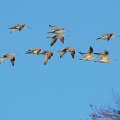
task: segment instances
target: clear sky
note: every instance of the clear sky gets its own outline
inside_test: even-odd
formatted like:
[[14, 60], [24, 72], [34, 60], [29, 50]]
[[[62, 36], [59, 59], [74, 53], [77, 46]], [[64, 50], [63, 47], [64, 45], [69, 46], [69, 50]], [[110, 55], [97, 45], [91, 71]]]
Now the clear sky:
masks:
[[[90, 119], [89, 115], [92, 111], [88, 104], [101, 105], [112, 104], [112, 89], [119, 93], [120, 91], [120, 53], [119, 55], [120, 47], [120, 38], [115, 38], [109, 41], [96, 41], [96, 39], [105, 33], [110, 33], [112, 32], [116, 35], [120, 35], [120, 0], [62, 0], [58, 1], [54, 0], [0, 0], [0, 32], [1, 30], [0, 38], [1, 42], [0, 49], [0, 56], [10, 52], [17, 54], [15, 64], [13, 68], [8, 58], [0, 66], [0, 120], [79, 120], [79, 119], [83, 120]], [[56, 51], [69, 46], [77, 47], [75, 58], [73, 60], [68, 52], [63, 58], [59, 59], [59, 53], [55, 54], [45, 66], [43, 63], [44, 55], [26, 55], [25, 52], [31, 48], [41, 48], [44, 50], [51, 50]], [[91, 61], [81, 61], [78, 59], [83, 57], [78, 52], [87, 52], [90, 45], [92, 46], [95, 52], [102, 52], [105, 50], [109, 50], [109, 57], [119, 61], [114, 61], [104, 64]], [[51, 39], [46, 38], [51, 34], [46, 33], [52, 29], [48, 25], [53, 25], [67, 29], [72, 32], [65, 32], [65, 34], [70, 36], [65, 36], [65, 43], [63, 44], [58, 40], [51, 48], [50, 43]], [[10, 33], [9, 27], [22, 23], [32, 28], [33, 29], [24, 29], [20, 32], [16, 30], [12, 33]]]

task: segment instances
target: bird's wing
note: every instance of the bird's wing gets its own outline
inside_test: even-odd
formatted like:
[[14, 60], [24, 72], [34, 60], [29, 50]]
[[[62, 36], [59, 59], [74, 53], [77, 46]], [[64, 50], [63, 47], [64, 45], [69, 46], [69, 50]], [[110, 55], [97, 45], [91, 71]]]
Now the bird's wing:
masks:
[[93, 49], [90, 45], [89, 51], [88, 49], [88, 53], [90, 56], [93, 52]]
[[13, 30], [12, 28], [10, 33], [14, 32], [15, 31], [14, 27]]
[[66, 47], [67, 51], [69, 51], [73, 59], [75, 54], [75, 49], [72, 47], [67, 47], [67, 49]]
[[103, 33], [103, 38], [109, 40], [111, 38], [110, 34], [106, 34], [108, 33], [104, 34]]
[[86, 53], [78, 52], [85, 57], [86, 57], [87, 53]]
[[64, 42], [64, 37], [62, 36], [63, 37], [58, 37], [63, 44]]
[[60, 58], [62, 58], [66, 52], [67, 51], [61, 51]]
[[15, 29], [20, 25], [16, 25], [14, 26], [7, 29]]
[[13, 67], [15, 62], [15, 57], [11, 59], [10, 60]]
[[109, 35], [108, 33], [108, 41], [109, 41], [113, 34], [114, 33], [110, 33]]
[[11, 27], [7, 29], [12, 29], [12, 31], [11, 31], [12, 33], [15, 29], [19, 29], [19, 32], [22, 28], [21, 25], [17, 24], [19, 25], [16, 25], [12, 27]]
[[57, 38], [55, 37], [53, 37], [51, 42], [50, 45], [51, 47], [57, 40]]
[[104, 50], [104, 56], [106, 56], [107, 57], [109, 53], [107, 50]]
[[50, 59], [53, 55], [54, 52], [53, 51], [49, 51], [47, 52], [48, 56], [48, 59]]
[[20, 29], [19, 27], [19, 31], [20, 31], [24, 28], [21, 27]]
[[5, 58], [4, 57], [0, 57], [0, 65], [4, 60]]
[[13, 53], [9, 53], [4, 55], [4, 56], [8, 57], [10, 60], [13, 66], [14, 66], [15, 56]]
[[106, 33], [104, 34], [102, 34], [101, 37], [105, 37], [109, 35]]
[[12, 53], [8, 53], [3, 56], [6, 57], [10, 59], [12, 59], [16, 56]]
[[75, 51], [71, 51], [70, 53], [73, 59], [74, 59], [75, 53]]
[[101, 60], [103, 58], [103, 54], [101, 53], [94, 53], [94, 54], [98, 55]]
[[44, 64], [45, 66], [48, 61], [50, 59], [48, 58], [48, 54], [44, 54]]
[[33, 53], [36, 49], [32, 48], [34, 49], [30, 49], [25, 53], [28, 54]]
[[107, 37], [108, 42], [109, 41], [111, 37], [110, 33]]
[[95, 40], [97, 40], [101, 39], [101, 37], [100, 37]]
[[37, 55], [41, 53], [39, 52], [43, 51], [41, 49], [37, 49]]
[[11, 33], [14, 32], [15, 29], [19, 29], [19, 25], [16, 25], [7, 29], [11, 29]]
[[52, 29], [54, 31], [58, 29], [60, 29], [56, 26], [49, 25]]

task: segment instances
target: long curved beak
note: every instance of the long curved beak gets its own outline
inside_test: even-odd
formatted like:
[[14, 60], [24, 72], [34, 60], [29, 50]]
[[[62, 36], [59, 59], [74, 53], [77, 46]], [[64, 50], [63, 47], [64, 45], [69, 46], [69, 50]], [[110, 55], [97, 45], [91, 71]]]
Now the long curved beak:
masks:
[[113, 59], [111, 60], [118, 61], [120, 60]]
[[116, 36], [116, 37], [120, 37], [120, 36]]
[[66, 36], [71, 37], [69, 35], [63, 34]]
[[30, 27], [26, 26], [26, 28], [28, 28], [33, 29]]
[[65, 29], [66, 31], [71, 32], [71, 31]]
[[81, 50], [79, 48], [75, 48], [75, 50]]
[[14, 54], [18, 56], [20, 55], [18, 54]]

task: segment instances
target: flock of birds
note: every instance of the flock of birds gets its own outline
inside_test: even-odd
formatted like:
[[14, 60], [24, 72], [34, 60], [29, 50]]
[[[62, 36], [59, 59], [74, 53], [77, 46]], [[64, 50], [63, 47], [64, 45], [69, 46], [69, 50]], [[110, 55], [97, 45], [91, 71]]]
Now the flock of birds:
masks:
[[[62, 33], [66, 31], [64, 28], [59, 28], [56, 26], [49, 25], [51, 28], [53, 30], [47, 33], [50, 33], [54, 35], [52, 36], [47, 37], [52, 39], [50, 45], [51, 46], [53, 46], [57, 40], [60, 40], [63, 44], [64, 42], [64, 36], [66, 36]], [[31, 48], [33, 49], [29, 49], [26, 53], [27, 54], [38, 54], [36, 55], [43, 54], [44, 56], [44, 64], [45, 66], [49, 59], [56, 53], [56, 52], [52, 51], [48, 50], [45, 51], [40, 48]], [[109, 52], [106, 50], [104, 50], [104, 53], [93, 53], [97, 55], [98, 55], [100, 59], [94, 62], [107, 63], [113, 61], [111, 60], [113, 59], [109, 58], [108, 57]], [[92, 49], [91, 45], [87, 53], [78, 52], [82, 55], [83, 55], [83, 58], [79, 59], [80, 60], [84, 60], [89, 61], [95, 59], [95, 56], [92, 56], [93, 51], [93, 47]], [[66, 52], [70, 52], [71, 55], [74, 60], [75, 52], [76, 49], [73, 47], [67, 47], [65, 48], [64, 48], [58, 51], [57, 52], [60, 52], [60, 58], [62, 58], [65, 54]], [[14, 66], [15, 62], [15, 54], [13, 53], [7, 53], [0, 57], [0, 63], [2, 63], [3, 62], [5, 58], [9, 58], [11, 62], [12, 66]], [[112, 33], [107, 33], [102, 35], [100, 35], [102, 36], [96, 39], [97, 40], [101, 39], [104, 40], [108, 40], [108, 41], [113, 38], [118, 37], [120, 37], [120, 36], [116, 36]], [[29, 27], [28, 27], [24, 24], [20, 24], [9, 28], [7, 29], [11, 29], [11, 33], [15, 31], [13, 30], [17, 30], [21, 31], [24, 28], [31, 28]]]

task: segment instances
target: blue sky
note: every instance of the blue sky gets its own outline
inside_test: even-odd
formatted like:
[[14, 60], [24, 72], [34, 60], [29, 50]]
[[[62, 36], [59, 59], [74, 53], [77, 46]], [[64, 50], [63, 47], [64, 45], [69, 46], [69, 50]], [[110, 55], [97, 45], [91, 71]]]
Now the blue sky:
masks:
[[[11, 52], [17, 54], [16, 57], [15, 65], [13, 68], [8, 58], [0, 66], [1, 71], [0, 78], [0, 119], [3, 120], [63, 120], [83, 120], [90, 119], [89, 115], [92, 111], [88, 104], [101, 105], [105, 105], [112, 102], [112, 88], [116, 92], [120, 93], [120, 86], [119, 88], [120, 80], [120, 73], [119, 75], [120, 67], [120, 57], [119, 53], [120, 49], [120, 38], [116, 38], [109, 41], [96, 41], [96, 38], [100, 37], [103, 34], [112, 32], [116, 35], [120, 35], [120, 13], [119, 15], [120, 7], [119, 9], [120, 1], [118, 0], [70, 0], [72, 1], [66, 0], [57, 1], [55, 0], [29, 0], [31, 1], [17, 0], [8, 1], [6, 0], [1, 0], [0, 5], [1, 3], [0, 12], [1, 10], [0, 19], [1, 17], [0, 28], [1, 32], [0, 39], [1, 39], [0, 56], [7, 53]], [[68, 46], [72, 46], [77, 48], [75, 57], [74, 61], [68, 52], [64, 57], [60, 59], [58, 53], [53, 56], [49, 62], [48, 60], [47, 66], [43, 64], [44, 55], [26, 55], [25, 53], [28, 49], [33, 48], [41, 48], [45, 50], [52, 50], [57, 51]], [[84, 52], [88, 51], [89, 46], [93, 46], [94, 52], [102, 52], [105, 50], [109, 50], [109, 57], [118, 60], [106, 64], [96, 63], [93, 61], [81, 61], [78, 59], [83, 57], [79, 53], [79, 51]], [[72, 32], [65, 32], [65, 34], [70, 36], [65, 36], [65, 42], [63, 45], [59, 40], [50, 48], [50, 43], [51, 39], [45, 38], [49, 36], [47, 32], [51, 30], [49, 25], [53, 25], [70, 30]], [[21, 31], [15, 31], [11, 34], [8, 28], [17, 24], [22, 24], [22, 22], [33, 29], [25, 29]]]

